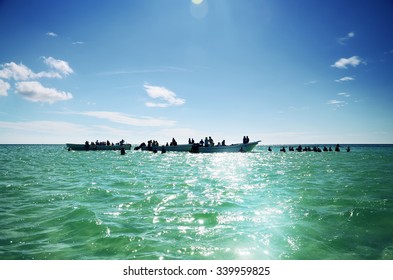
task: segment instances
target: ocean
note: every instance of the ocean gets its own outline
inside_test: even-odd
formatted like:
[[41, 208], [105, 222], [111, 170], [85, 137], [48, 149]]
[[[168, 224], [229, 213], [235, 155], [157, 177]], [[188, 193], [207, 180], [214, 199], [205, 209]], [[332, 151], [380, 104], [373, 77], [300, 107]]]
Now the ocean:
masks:
[[42, 260], [215, 260], [334, 260], [393, 259], [393, 145], [350, 145], [352, 152], [290, 152], [282, 153], [279, 146], [272, 147], [272, 152], [267, 152], [267, 146], [258, 146], [250, 153], [195, 154], [171, 152], [164, 154], [130, 150], [123, 156], [117, 151], [67, 151], [64, 145], [0, 145], [0, 259], [21, 260], [29, 259]]

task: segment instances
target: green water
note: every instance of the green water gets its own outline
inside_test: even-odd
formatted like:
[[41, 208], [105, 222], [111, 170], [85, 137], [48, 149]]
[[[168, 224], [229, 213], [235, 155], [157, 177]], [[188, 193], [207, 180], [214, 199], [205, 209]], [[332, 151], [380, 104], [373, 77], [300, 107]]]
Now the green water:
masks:
[[280, 153], [278, 146], [270, 153], [266, 147], [257, 147], [252, 153], [218, 154], [200, 154], [178, 153], [155, 154], [139, 151], [129, 151], [124, 157], [113, 151], [68, 152], [63, 145], [0, 145], [0, 259], [257, 259], [393, 259], [393, 146], [352, 146], [351, 153], [343, 152], [294, 152]]

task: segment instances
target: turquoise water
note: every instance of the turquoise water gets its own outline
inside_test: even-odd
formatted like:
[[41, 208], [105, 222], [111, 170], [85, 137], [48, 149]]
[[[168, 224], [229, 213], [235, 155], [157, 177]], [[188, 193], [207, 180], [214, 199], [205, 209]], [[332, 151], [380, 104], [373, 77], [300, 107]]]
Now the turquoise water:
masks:
[[393, 259], [393, 145], [373, 146], [352, 145], [351, 153], [343, 152], [294, 152], [280, 153], [277, 146], [271, 154], [265, 146], [258, 146], [252, 153], [220, 154], [200, 154], [178, 153], [155, 154], [139, 151], [129, 151], [124, 157], [113, 151], [68, 152], [63, 145], [0, 145], [0, 259], [274, 259]]

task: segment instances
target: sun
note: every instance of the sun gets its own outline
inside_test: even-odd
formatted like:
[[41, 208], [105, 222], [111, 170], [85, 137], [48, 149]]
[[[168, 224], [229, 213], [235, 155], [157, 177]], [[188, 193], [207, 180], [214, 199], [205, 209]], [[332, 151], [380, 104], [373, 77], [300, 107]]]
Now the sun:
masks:
[[192, 3], [196, 5], [198, 5], [202, 3], [204, 1], [202, 0], [192, 0]]

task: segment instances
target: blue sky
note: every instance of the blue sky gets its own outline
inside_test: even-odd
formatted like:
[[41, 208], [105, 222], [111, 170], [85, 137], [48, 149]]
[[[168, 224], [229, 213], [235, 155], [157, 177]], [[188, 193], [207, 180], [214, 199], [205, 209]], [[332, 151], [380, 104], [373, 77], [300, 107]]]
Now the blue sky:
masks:
[[391, 1], [363, 1], [203, 0], [158, 0], [76, 1], [2, 0], [0, 4], [0, 105], [0, 143], [59, 143], [109, 140], [115, 142], [123, 138], [129, 143], [138, 143], [151, 139], [164, 143], [175, 137], [180, 144], [192, 137], [197, 140], [211, 135], [216, 142], [226, 139], [227, 143], [239, 142], [245, 134], [252, 140], [262, 140], [263, 144], [296, 143], [393, 143], [393, 5]]

